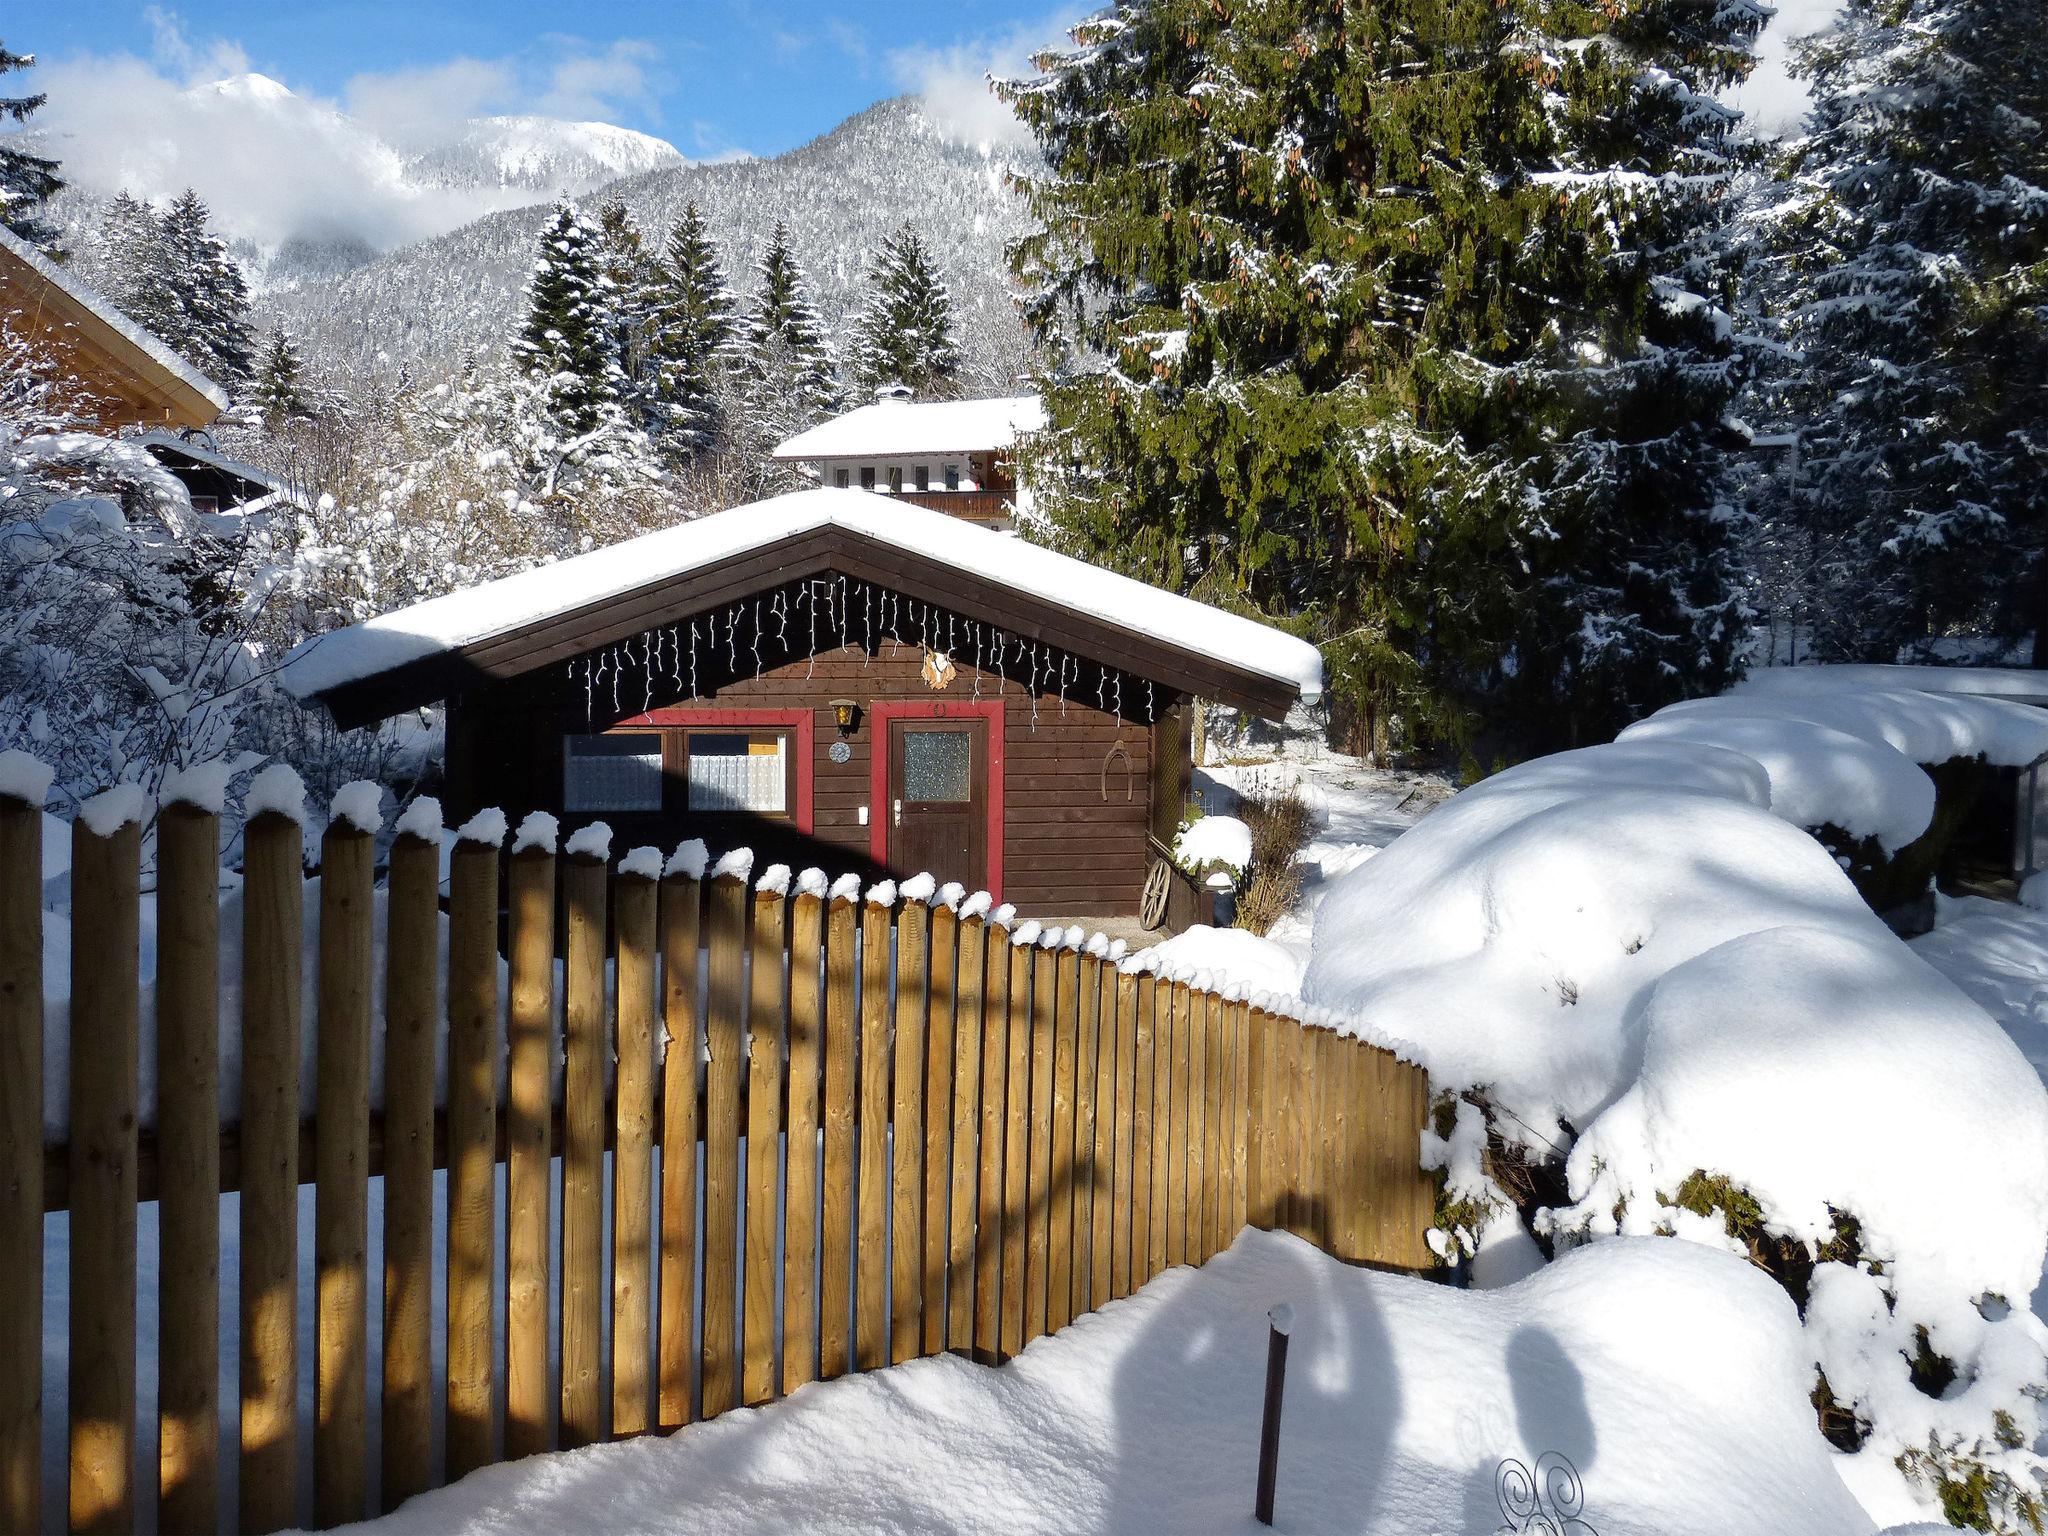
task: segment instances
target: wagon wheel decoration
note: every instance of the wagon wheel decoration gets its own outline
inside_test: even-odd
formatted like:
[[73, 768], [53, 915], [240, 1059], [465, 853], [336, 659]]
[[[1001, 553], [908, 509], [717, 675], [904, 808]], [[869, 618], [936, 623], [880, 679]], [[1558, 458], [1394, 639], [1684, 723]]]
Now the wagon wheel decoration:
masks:
[[1155, 858], [1151, 863], [1143, 888], [1140, 907], [1140, 924], [1145, 931], [1155, 931], [1163, 926], [1167, 919], [1172, 873], [1170, 866], [1164, 859]]

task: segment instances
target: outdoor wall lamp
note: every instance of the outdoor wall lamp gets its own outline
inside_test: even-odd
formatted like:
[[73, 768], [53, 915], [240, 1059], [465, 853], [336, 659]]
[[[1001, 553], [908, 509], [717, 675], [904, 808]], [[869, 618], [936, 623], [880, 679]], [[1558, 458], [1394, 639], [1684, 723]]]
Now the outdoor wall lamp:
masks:
[[840, 698], [830, 701], [838, 731], [843, 735], [849, 735], [856, 731], [861, 711], [857, 703], [853, 699]]

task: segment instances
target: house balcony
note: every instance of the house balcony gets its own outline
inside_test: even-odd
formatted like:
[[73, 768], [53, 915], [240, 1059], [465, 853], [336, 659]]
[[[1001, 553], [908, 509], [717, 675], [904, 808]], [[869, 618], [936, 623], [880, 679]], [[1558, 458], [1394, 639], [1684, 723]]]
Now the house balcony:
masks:
[[882, 493], [921, 507], [945, 513], [982, 526], [991, 527], [1008, 527], [1014, 516], [1014, 491], [1006, 489], [944, 490], [918, 491], [907, 489], [902, 491]]

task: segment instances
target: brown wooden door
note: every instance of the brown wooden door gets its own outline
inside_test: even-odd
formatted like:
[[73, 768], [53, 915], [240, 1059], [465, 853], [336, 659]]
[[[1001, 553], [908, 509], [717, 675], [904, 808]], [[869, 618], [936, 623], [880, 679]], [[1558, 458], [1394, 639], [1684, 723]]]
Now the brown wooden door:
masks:
[[890, 721], [888, 803], [882, 810], [889, 818], [888, 865], [900, 877], [928, 871], [942, 883], [955, 880], [973, 891], [986, 884], [988, 798], [987, 721], [976, 719], [901, 719]]

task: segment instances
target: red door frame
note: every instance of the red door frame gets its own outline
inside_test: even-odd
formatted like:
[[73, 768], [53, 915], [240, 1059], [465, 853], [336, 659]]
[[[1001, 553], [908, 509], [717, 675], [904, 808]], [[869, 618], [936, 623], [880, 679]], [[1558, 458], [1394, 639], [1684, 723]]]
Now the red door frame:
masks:
[[1004, 706], [1001, 700], [964, 701], [876, 700], [867, 710], [873, 729], [870, 745], [871, 809], [871, 856], [877, 864], [887, 867], [889, 822], [890, 725], [898, 720], [963, 719], [980, 718], [987, 721], [987, 820], [985, 838], [986, 885], [993, 901], [1001, 902], [1003, 878], [1004, 768]]
[[757, 729], [782, 728], [791, 731], [795, 766], [795, 791], [791, 822], [796, 832], [808, 836], [814, 832], [814, 764], [815, 718], [811, 709], [664, 707], [619, 721], [611, 729], [665, 727]]

